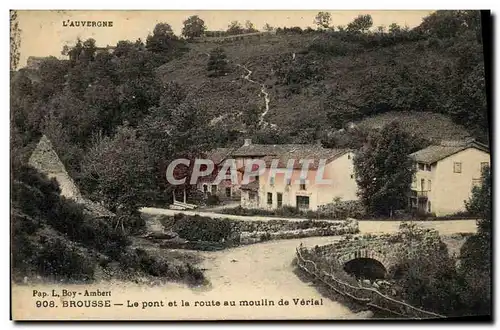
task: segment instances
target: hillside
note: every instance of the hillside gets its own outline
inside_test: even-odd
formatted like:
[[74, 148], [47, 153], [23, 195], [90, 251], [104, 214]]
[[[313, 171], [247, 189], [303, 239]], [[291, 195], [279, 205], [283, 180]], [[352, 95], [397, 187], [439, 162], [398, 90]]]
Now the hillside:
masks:
[[[203, 106], [212, 118], [224, 118], [224, 127], [235, 127], [246, 131], [242, 121], [243, 113], [257, 107], [260, 114], [265, 111], [265, 103], [260, 84], [264, 84], [270, 100], [265, 120], [278, 131], [290, 134], [294, 142], [309, 142], [317, 137], [318, 131], [328, 131], [341, 128], [346, 122], [358, 120], [389, 111], [383, 118], [387, 118], [399, 112], [426, 112], [423, 118], [415, 128], [415, 133], [439, 131], [436, 135], [444, 139], [455, 139], [464, 135], [463, 128], [449, 120], [441, 127], [439, 123], [449, 118], [460, 124], [460, 116], [451, 110], [449, 98], [453, 92], [451, 78], [459, 75], [459, 65], [463, 56], [457, 50], [465, 47], [458, 39], [456, 43], [446, 43], [423, 37], [416, 37], [386, 45], [366, 46], [364, 41], [347, 43], [341, 34], [322, 34], [314, 32], [301, 34], [271, 35], [222, 43], [208, 42], [191, 44], [187, 54], [161, 66], [157, 71], [163, 81], [176, 82], [186, 87], [188, 98]], [[222, 47], [227, 56], [229, 71], [226, 76], [212, 78], [207, 76], [208, 53], [217, 47]], [[483, 124], [464, 121], [470, 133]], [[247, 69], [252, 71], [250, 77], [255, 83], [250, 82], [243, 77], [248, 73]], [[438, 121], [424, 119], [434, 112]], [[308, 131], [312, 133], [299, 135], [299, 131]]]
[[367, 129], [379, 129], [388, 124], [395, 121], [399, 123], [403, 129], [416, 136], [423, 137], [431, 141], [438, 141], [456, 139], [464, 139], [470, 137], [470, 134], [463, 126], [453, 123], [451, 119], [443, 114], [427, 112], [388, 112], [384, 114], [368, 117], [355, 124], [362, 130]]
[[36, 283], [47, 281], [76, 283], [109, 280], [129, 280], [149, 282], [154, 281], [175, 281], [197, 284], [203, 283], [204, 279], [202, 272], [182, 257], [173, 256], [163, 251], [152, 252], [139, 248], [134, 248], [130, 234], [122, 231], [109, 219], [96, 218], [84, 211], [83, 206], [61, 196], [61, 190], [56, 180], [48, 180], [46, 176], [39, 173], [33, 168], [23, 167], [16, 172], [12, 184], [11, 206], [12, 250], [12, 278], [15, 282]]

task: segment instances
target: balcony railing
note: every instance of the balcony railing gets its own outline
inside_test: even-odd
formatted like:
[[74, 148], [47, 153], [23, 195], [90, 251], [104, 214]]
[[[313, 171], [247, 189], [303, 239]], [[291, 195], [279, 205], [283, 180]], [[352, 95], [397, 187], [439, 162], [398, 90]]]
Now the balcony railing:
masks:
[[412, 190], [411, 193], [411, 197], [426, 199], [428, 198], [428, 192], [430, 191], [422, 191]]

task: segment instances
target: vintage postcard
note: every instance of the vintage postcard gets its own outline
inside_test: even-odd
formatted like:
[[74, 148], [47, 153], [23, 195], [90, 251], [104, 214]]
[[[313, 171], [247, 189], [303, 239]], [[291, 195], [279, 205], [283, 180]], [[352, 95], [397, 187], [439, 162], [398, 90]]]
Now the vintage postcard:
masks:
[[469, 10], [407, 11], [137, 11], [12, 10], [10, 14], [11, 278], [11, 319], [18, 320], [292, 320], [491, 319], [491, 202], [488, 70], [492, 70], [484, 55], [490, 46], [490, 12]]

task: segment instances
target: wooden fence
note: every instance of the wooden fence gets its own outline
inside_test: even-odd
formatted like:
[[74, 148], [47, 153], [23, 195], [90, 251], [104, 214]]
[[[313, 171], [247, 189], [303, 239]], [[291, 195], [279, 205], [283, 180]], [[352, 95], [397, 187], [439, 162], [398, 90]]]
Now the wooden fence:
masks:
[[317, 267], [316, 263], [303, 257], [301, 251], [304, 248], [298, 247], [296, 251], [298, 267], [310, 275], [317, 279], [336, 292], [350, 298], [363, 305], [396, 315], [396, 316], [416, 319], [445, 318], [445, 316], [423, 310], [385, 295], [373, 288], [359, 287], [355, 287], [336, 278], [332, 275]]

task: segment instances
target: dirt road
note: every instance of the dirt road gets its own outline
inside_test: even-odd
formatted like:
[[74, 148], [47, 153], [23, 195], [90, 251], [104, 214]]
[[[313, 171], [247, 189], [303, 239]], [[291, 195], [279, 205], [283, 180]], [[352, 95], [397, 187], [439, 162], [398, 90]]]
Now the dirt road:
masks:
[[[211, 283], [211, 290], [218, 292], [223, 291], [230, 295], [254, 299], [266, 298], [277, 302], [282, 298], [294, 306], [276, 307], [263, 309], [256, 308], [248, 313], [265, 316], [271, 312], [271, 317], [286, 313], [289, 318], [314, 318], [318, 319], [361, 318], [368, 316], [367, 312], [354, 313], [341, 304], [321, 296], [311, 284], [302, 282], [293, 272], [293, 267], [291, 263], [295, 255], [295, 249], [301, 242], [306, 246], [310, 247], [332, 243], [341, 237], [313, 237], [309, 238], [273, 241], [251, 245], [215, 252], [202, 252], [204, 259], [201, 265]], [[317, 300], [322, 301], [323, 305], [315, 306], [295, 306], [293, 299]]]

